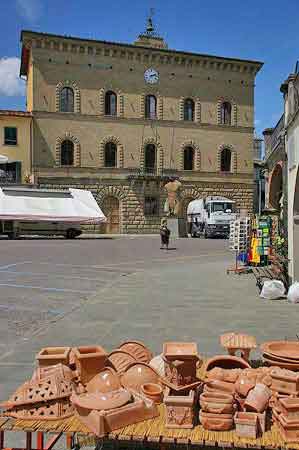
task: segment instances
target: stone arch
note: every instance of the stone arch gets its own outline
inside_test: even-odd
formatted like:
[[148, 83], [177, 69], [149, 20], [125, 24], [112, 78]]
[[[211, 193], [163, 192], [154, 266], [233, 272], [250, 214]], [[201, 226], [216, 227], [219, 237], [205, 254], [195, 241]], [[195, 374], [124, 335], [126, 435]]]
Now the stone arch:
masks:
[[123, 168], [124, 166], [124, 150], [119, 138], [113, 135], [109, 135], [111, 136], [107, 136], [101, 140], [100, 144], [99, 157], [100, 167], [104, 167], [105, 165], [105, 145], [109, 142], [110, 142], [114, 143], [117, 147], [117, 168]]
[[187, 147], [191, 147], [193, 148], [195, 153], [194, 156], [194, 170], [199, 171], [201, 167], [201, 155], [199, 147], [193, 140], [185, 140], [181, 145], [179, 168], [180, 170], [184, 170], [184, 149]]
[[140, 156], [140, 167], [142, 171], [145, 169], [145, 148], [148, 144], [152, 144], [155, 145], [157, 152], [157, 159], [156, 157], [157, 165], [157, 171], [158, 173], [162, 173], [164, 164], [164, 151], [162, 146], [160, 142], [157, 142], [154, 137], [149, 137], [144, 139], [141, 147]]
[[55, 161], [57, 166], [61, 166], [61, 145], [63, 141], [68, 140], [72, 141], [74, 145], [74, 167], [80, 167], [81, 163], [81, 148], [79, 140], [69, 132], [67, 132], [62, 136], [57, 137], [55, 145]]
[[221, 120], [221, 108], [223, 103], [225, 102], [229, 102], [231, 105], [231, 126], [237, 126], [237, 105], [234, 99], [226, 97], [222, 97], [218, 99], [217, 106], [217, 123], [218, 125], [222, 125]]
[[80, 113], [81, 109], [81, 97], [80, 90], [78, 86], [75, 82], [68, 80], [63, 81], [65, 82], [59, 82], [56, 86], [55, 106], [56, 112], [60, 112], [60, 98], [61, 92], [63, 88], [68, 87], [72, 88], [74, 92], [74, 113]]
[[121, 90], [119, 89], [114, 89], [113, 86], [108, 86], [100, 89], [99, 94], [99, 114], [102, 116], [106, 115], [105, 114], [105, 96], [106, 92], [111, 90], [112, 91], [116, 93], [117, 97], [117, 116], [119, 117], [123, 117], [124, 113], [124, 96]]
[[271, 172], [269, 176], [269, 200], [270, 206], [274, 208], [279, 211], [281, 207], [280, 204], [280, 199], [282, 194], [283, 184], [283, 175], [282, 168], [283, 164], [280, 160], [275, 166]]
[[98, 190], [94, 195], [95, 198], [100, 207], [102, 207], [106, 199], [110, 197], [113, 197], [117, 199], [119, 203], [119, 233], [123, 233], [123, 224], [124, 214], [126, 202], [126, 194], [124, 190], [120, 187], [114, 186], [104, 186]]
[[231, 152], [231, 166], [230, 173], [237, 173], [237, 155], [236, 150], [235, 150], [233, 145], [229, 144], [221, 144], [218, 149], [217, 156], [217, 169], [219, 173], [221, 170], [221, 154], [222, 150], [227, 149], [229, 149]]

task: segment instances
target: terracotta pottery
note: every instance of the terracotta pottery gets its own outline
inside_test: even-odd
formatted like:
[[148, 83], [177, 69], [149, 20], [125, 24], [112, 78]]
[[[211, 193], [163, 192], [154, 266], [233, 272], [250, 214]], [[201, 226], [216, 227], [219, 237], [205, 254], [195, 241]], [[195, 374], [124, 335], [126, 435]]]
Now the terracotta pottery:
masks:
[[240, 368], [241, 369], [250, 368], [250, 366], [248, 362], [241, 358], [235, 356], [225, 355], [217, 355], [207, 361], [206, 368], [207, 372], [211, 370], [216, 367], [219, 367], [225, 369], [236, 369]]
[[256, 341], [255, 337], [249, 335], [236, 333], [227, 333], [220, 336], [220, 344], [227, 350], [230, 355], [234, 355], [238, 350], [241, 354], [241, 357], [247, 361], [249, 360], [250, 351], [256, 348]]
[[161, 403], [163, 395], [163, 391], [161, 385], [152, 383], [146, 383], [142, 385], [141, 386], [141, 391], [144, 395], [155, 403], [157, 404]]
[[108, 356], [109, 361], [115, 369], [119, 374], [123, 373], [130, 365], [131, 364], [137, 362], [137, 361], [133, 355], [123, 350], [113, 350]]
[[202, 393], [200, 396], [200, 404], [202, 411], [210, 413], [220, 414], [224, 414], [233, 413], [235, 409], [234, 405], [234, 401], [232, 396], [224, 394], [210, 393], [212, 394]]
[[286, 442], [293, 442], [298, 443], [299, 437], [299, 420], [297, 419], [293, 420], [289, 418], [285, 415], [284, 414], [280, 414], [275, 416], [275, 423], [277, 424], [282, 436]]
[[131, 354], [138, 362], [142, 362], [149, 363], [150, 361], [153, 357], [152, 352], [142, 343], [138, 341], [126, 341], [119, 346], [119, 349]]
[[292, 394], [299, 395], [299, 374], [289, 370], [275, 367], [271, 371], [271, 376], [272, 380], [271, 389], [276, 392], [284, 394]]
[[159, 384], [159, 376], [156, 371], [147, 364], [143, 363], [137, 363], [132, 363], [120, 377], [121, 383], [123, 387], [128, 389], [132, 389], [140, 393], [142, 384], [150, 383]]
[[260, 347], [262, 351], [272, 355], [284, 358], [291, 359], [295, 359], [294, 363], [299, 361], [299, 342], [297, 341], [271, 341], [269, 342], [263, 343]]
[[219, 414], [207, 413], [203, 411], [200, 411], [199, 418], [203, 428], [208, 430], [223, 431], [231, 430], [233, 427], [234, 422], [233, 417], [233, 415], [229, 414]]
[[48, 420], [60, 420], [65, 419], [74, 415], [75, 410], [71, 402], [69, 397], [52, 400], [45, 402], [36, 403], [28, 405], [24, 405], [15, 407], [5, 412], [5, 416], [13, 417], [13, 418], [25, 420]]
[[235, 417], [234, 415], [234, 420], [236, 428], [236, 435], [240, 437], [251, 438], [256, 439], [258, 435], [258, 416], [256, 413], [248, 412], [236, 412]]
[[211, 370], [206, 375], [207, 379], [217, 379], [228, 382], [235, 383], [239, 377], [242, 371], [241, 369], [235, 369], [227, 370], [216, 367]]
[[74, 405], [84, 409], [91, 410], [108, 410], [118, 408], [128, 403], [132, 400], [132, 396], [130, 392], [126, 389], [120, 388], [119, 390], [102, 393], [97, 392], [95, 393], [89, 393], [78, 395], [74, 394], [71, 396], [71, 400]]
[[102, 370], [96, 375], [87, 383], [86, 388], [87, 392], [90, 393], [99, 392], [104, 393], [117, 390], [121, 388], [120, 379], [117, 373], [110, 367], [107, 367]]
[[166, 420], [165, 425], [166, 428], [182, 428], [184, 429], [193, 428], [194, 424], [195, 412], [195, 392], [192, 390], [180, 394], [176, 391], [166, 388], [164, 397], [165, 411]]
[[293, 418], [299, 420], [299, 398], [283, 397], [278, 399], [278, 401], [280, 408], [280, 412], [284, 414], [284, 415], [288, 415], [288, 417]]
[[162, 377], [166, 376], [165, 375], [165, 364], [163, 359], [162, 354], [155, 356], [149, 363], [150, 366]]
[[37, 353], [36, 358], [38, 362], [39, 367], [44, 367], [56, 365], [60, 363], [66, 365], [70, 364], [69, 363], [69, 357], [71, 349], [70, 347], [45, 347], [47, 348], [42, 348], [38, 354]]
[[265, 356], [265, 354], [263, 354], [263, 358], [264, 362], [270, 366], [279, 367], [283, 369], [286, 369], [295, 371], [299, 371], [299, 362], [297, 363], [284, 362], [275, 360], [272, 360], [272, 359]]
[[186, 342], [167, 342], [163, 344], [163, 357], [170, 361], [181, 360], [181, 359], [185, 360], [190, 359], [190, 360], [199, 359], [197, 348], [197, 344], [193, 342], [190, 343]]
[[78, 376], [79, 381], [83, 384], [87, 383], [100, 371], [105, 367], [107, 358], [107, 354], [103, 348], [99, 346], [83, 346], [79, 347], [74, 347], [74, 355], [76, 363], [76, 369]]
[[53, 376], [58, 377], [66, 381], [72, 381], [75, 377], [76, 376], [74, 372], [67, 366], [62, 364], [55, 364], [57, 365], [42, 367], [37, 367], [34, 371], [30, 381], [33, 382], [37, 382], [49, 377]]
[[208, 380], [207, 382], [206, 380], [206, 384], [210, 389], [214, 389], [221, 392], [226, 392], [232, 394], [234, 394], [235, 390], [235, 384], [226, 382], [219, 380]]
[[275, 361], [282, 363], [287, 363], [296, 365], [299, 364], [299, 358], [298, 360], [290, 358], [283, 357], [270, 354], [271, 353], [263, 352], [263, 357], [264, 357], [270, 360]]
[[265, 411], [269, 404], [269, 401], [271, 397], [271, 392], [269, 388], [262, 384], [257, 384], [248, 394], [245, 401], [244, 405], [247, 411], [251, 411], [261, 413]]
[[242, 376], [240, 376], [235, 384], [235, 387], [236, 391], [240, 396], [245, 397], [248, 395], [249, 391], [255, 387], [255, 384], [246, 377]]
[[176, 342], [168, 342], [163, 344], [163, 357], [165, 365], [165, 378], [169, 383], [177, 388], [192, 384], [196, 379], [197, 364], [200, 359], [197, 351], [197, 347], [196, 343]]

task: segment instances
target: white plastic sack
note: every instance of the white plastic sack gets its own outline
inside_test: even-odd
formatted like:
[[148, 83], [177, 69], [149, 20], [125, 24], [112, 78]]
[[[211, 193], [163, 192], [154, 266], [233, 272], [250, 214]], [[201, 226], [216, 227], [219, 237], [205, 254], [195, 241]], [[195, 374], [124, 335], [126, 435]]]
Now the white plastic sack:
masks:
[[285, 288], [283, 282], [279, 280], [265, 280], [260, 295], [260, 297], [267, 299], [272, 300], [278, 299], [284, 296], [285, 292]]
[[299, 282], [295, 282], [290, 286], [287, 297], [288, 302], [293, 303], [299, 303]]

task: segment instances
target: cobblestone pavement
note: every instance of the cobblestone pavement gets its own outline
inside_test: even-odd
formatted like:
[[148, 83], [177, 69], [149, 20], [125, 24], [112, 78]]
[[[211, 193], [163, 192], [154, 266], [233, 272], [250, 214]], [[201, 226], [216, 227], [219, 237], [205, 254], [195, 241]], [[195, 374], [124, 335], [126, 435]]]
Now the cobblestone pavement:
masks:
[[112, 239], [81, 239], [70, 241], [55, 239], [36, 239], [11, 241], [1, 240], [0, 267], [0, 400], [4, 399], [20, 384], [31, 375], [34, 361], [34, 356], [41, 347], [47, 346], [100, 344], [109, 351], [126, 339], [132, 338], [145, 341], [155, 353], [161, 352], [163, 342], [169, 340], [196, 341], [202, 356], [221, 353], [218, 341], [219, 333], [235, 330], [254, 334], [259, 342], [270, 339], [295, 339], [299, 329], [297, 318], [298, 306], [287, 304], [285, 300], [270, 302], [259, 298], [253, 275], [227, 275], [225, 270], [233, 264], [233, 256], [228, 250], [228, 242], [221, 240], [184, 239], [172, 241], [170, 251], [160, 250], [159, 237], [126, 237]]

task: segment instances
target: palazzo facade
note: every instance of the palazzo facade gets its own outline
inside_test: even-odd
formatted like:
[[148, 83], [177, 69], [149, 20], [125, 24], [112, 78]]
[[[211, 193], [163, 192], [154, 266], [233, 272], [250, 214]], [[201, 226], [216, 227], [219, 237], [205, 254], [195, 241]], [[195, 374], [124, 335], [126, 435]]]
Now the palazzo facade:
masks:
[[163, 208], [166, 196], [164, 186], [170, 177], [178, 177], [183, 185], [183, 215], [190, 200], [208, 195], [223, 195], [236, 201], [237, 208], [252, 211], [254, 183], [253, 176], [254, 97], [255, 76], [262, 66], [261, 62], [183, 52], [168, 49], [166, 44], [149, 26], [133, 45], [26, 31], [21, 33], [22, 51], [21, 75], [27, 79], [27, 110], [33, 114], [32, 170], [35, 182], [41, 187], [54, 188], [76, 187], [90, 189], [109, 220], [104, 231], [114, 233], [150, 233], [158, 231], [164, 213]]

